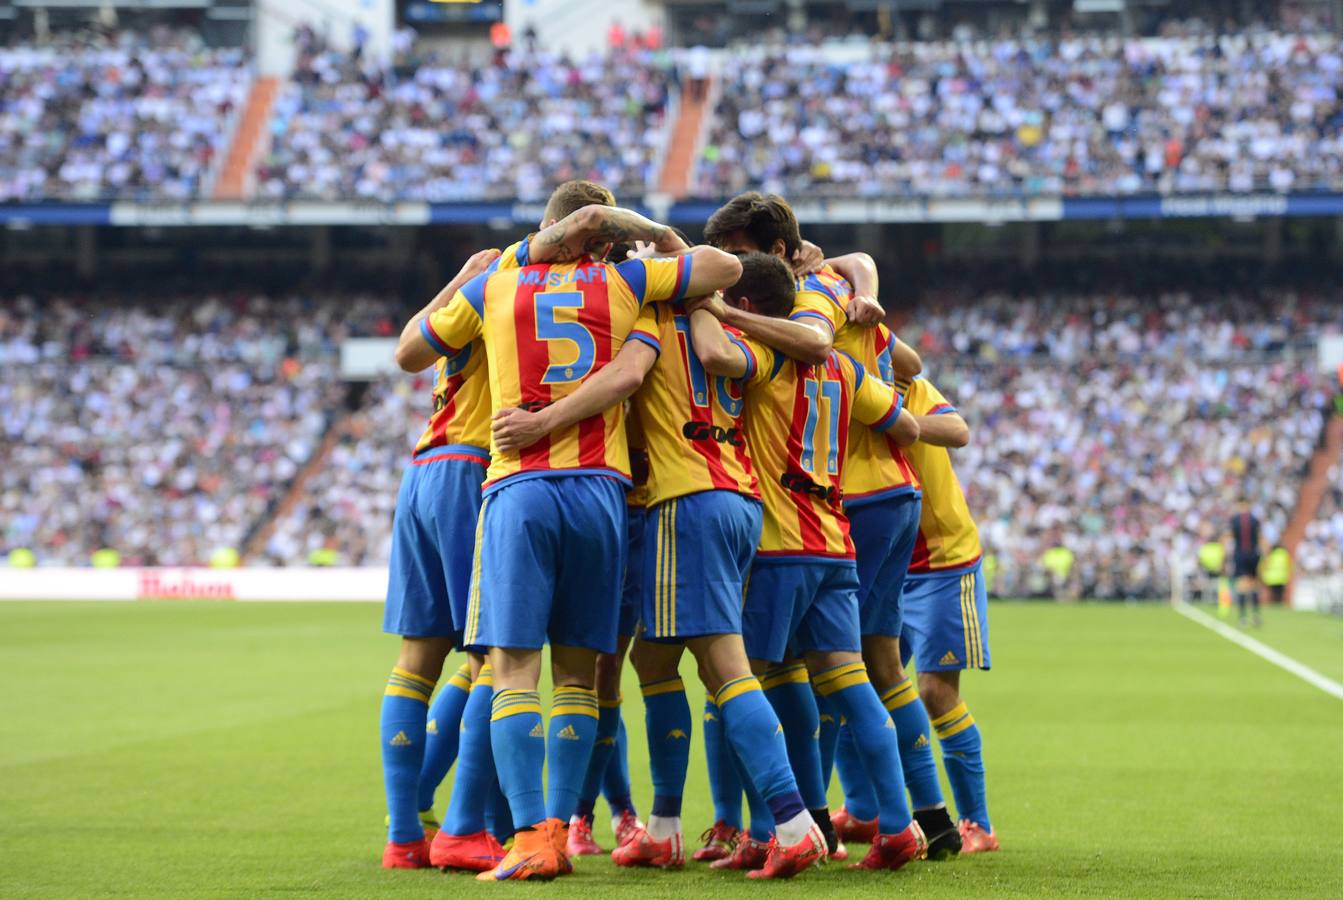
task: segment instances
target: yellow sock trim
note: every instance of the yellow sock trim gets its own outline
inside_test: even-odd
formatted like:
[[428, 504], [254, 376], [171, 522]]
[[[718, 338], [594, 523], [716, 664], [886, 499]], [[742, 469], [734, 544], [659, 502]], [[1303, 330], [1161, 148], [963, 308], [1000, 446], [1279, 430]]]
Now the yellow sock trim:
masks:
[[491, 720], [497, 721], [511, 716], [530, 713], [541, 714], [542, 710], [538, 694], [533, 691], [509, 690], [503, 690], [496, 693], [493, 698]]
[[819, 695], [826, 696], [855, 685], [867, 683], [869, 679], [864, 664], [860, 661], [833, 667], [818, 674], [813, 680], [814, 688]]
[[881, 699], [888, 711], [893, 711], [915, 701], [919, 696], [912, 679], [908, 678], [882, 694]]
[[470, 665], [467, 663], [461, 665], [458, 669], [447, 681], [447, 685], [462, 690], [469, 690], [471, 682], [470, 675]]
[[493, 688], [493, 670], [491, 665], [487, 663], [482, 665], [480, 670], [472, 684], [473, 688], [477, 686]]
[[656, 681], [641, 685], [641, 692], [644, 697], [676, 692], [685, 692], [684, 683], [680, 677]]
[[804, 662], [768, 669], [760, 679], [762, 689], [767, 691], [771, 689], [785, 684], [794, 683], [806, 684], [808, 680], [808, 674]]
[[595, 691], [591, 689], [569, 686], [555, 688], [551, 712], [552, 716], [559, 715], [583, 715], [598, 719], [598, 703]]
[[598, 704], [600, 709], [618, 708], [622, 705], [623, 697], [618, 696], [613, 699], [600, 699], [599, 697]]
[[966, 704], [963, 702], [949, 712], [932, 720], [933, 725], [939, 739], [945, 739], [960, 733], [976, 723], [969, 711]]
[[723, 685], [715, 695], [714, 702], [721, 710], [724, 705], [737, 697], [750, 692], [762, 690], [760, 683], [756, 677], [752, 675], [732, 680]]
[[385, 695], [403, 697], [419, 700], [428, 704], [434, 688], [434, 682], [398, 667], [392, 670], [385, 689]]

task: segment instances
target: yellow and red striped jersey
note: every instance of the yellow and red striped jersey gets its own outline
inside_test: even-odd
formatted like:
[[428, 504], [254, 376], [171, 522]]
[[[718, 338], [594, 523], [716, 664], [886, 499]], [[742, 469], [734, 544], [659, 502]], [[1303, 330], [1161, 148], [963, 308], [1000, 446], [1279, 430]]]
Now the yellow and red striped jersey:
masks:
[[[905, 452], [888, 435], [876, 432], [855, 420], [850, 423], [848, 453], [843, 482], [845, 507], [850, 508], [900, 495], [920, 493], [921, 487], [917, 475]], [[891, 362], [891, 349], [894, 338], [887, 326], [880, 325], [869, 329], [847, 326], [844, 331], [858, 336], [860, 352], [853, 355], [870, 375], [875, 375], [898, 391], [908, 384], [895, 383]]]
[[[823, 321], [834, 333], [835, 348], [855, 358], [870, 374], [874, 374], [887, 384], [897, 388], [890, 361], [894, 336], [884, 324], [870, 329], [848, 323], [846, 311], [853, 296], [852, 285], [831, 267], [825, 266], [821, 270], [798, 279], [792, 319], [804, 321], [810, 319]], [[904, 452], [885, 435], [875, 434], [860, 423], [853, 423], [850, 430], [848, 465], [845, 470], [844, 489], [846, 506], [854, 506], [920, 490], [916, 475]]]
[[[680, 496], [711, 490], [729, 490], [759, 499], [760, 493], [747, 445], [742, 419], [744, 399], [741, 381], [707, 374], [696, 355], [690, 337], [690, 319], [681, 304], [656, 304], [645, 307], [635, 328], [640, 334], [656, 335], [660, 348], [659, 359], [632, 400], [649, 455], [649, 507]], [[730, 338], [747, 352], [739, 337]]]
[[[478, 338], [484, 341], [488, 366], [492, 410], [510, 407], [539, 409], [575, 391], [584, 380], [610, 362], [630, 335], [644, 303], [682, 298], [691, 276], [692, 257], [631, 260], [615, 265], [586, 258], [567, 264], [527, 264], [525, 243], [515, 254], [516, 268], [501, 268], [473, 279], [448, 304], [422, 321], [422, 334], [441, 354], [448, 355]], [[507, 478], [583, 474], [606, 475], [630, 485], [630, 467], [622, 404], [570, 427], [558, 430], [522, 452], [502, 453], [494, 446], [485, 485], [487, 493]]]
[[[919, 530], [910, 567], [911, 574], [967, 568], [979, 560], [982, 554], [978, 531], [955, 472], [947, 449], [918, 441], [908, 449], [909, 458], [921, 480], [924, 490]], [[955, 408], [930, 381], [920, 376], [911, 382], [905, 402], [910, 413], [919, 417], [957, 412]]]
[[765, 513], [759, 555], [763, 557], [797, 557], [840, 560], [852, 559], [855, 552], [842, 506], [842, 482], [850, 420], [856, 420], [884, 432], [897, 421], [902, 399], [887, 385], [870, 375], [850, 356], [832, 351], [825, 365], [802, 365], [755, 341], [741, 342], [748, 359], [746, 428], [748, 445], [758, 472]]
[[[489, 385], [483, 343], [474, 341], [454, 353], [440, 357], [435, 366], [435, 380], [433, 390], [433, 410], [425, 430], [415, 447], [414, 454], [431, 447], [458, 445], [488, 448], [490, 437]], [[506, 248], [486, 272], [492, 272], [502, 268], [517, 268], [519, 256], [524, 259], [529, 242], [527, 238]]]

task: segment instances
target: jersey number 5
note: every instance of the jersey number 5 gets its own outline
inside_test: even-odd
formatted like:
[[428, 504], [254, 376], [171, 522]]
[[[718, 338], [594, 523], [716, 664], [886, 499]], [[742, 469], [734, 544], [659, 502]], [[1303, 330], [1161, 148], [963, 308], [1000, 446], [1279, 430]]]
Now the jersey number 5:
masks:
[[808, 378], [803, 384], [807, 405], [807, 415], [804, 427], [800, 465], [809, 471], [814, 472], [815, 436], [820, 414], [819, 408], [823, 399], [829, 425], [828, 438], [827, 473], [832, 476], [838, 476], [839, 418], [841, 403], [841, 387], [839, 381], [825, 380], [819, 381]]
[[596, 350], [595, 338], [587, 327], [578, 322], [556, 321], [556, 310], [563, 308], [582, 309], [585, 298], [581, 291], [560, 291], [556, 292], [539, 292], [534, 295], [536, 339], [547, 342], [565, 341], [576, 346], [576, 358], [568, 363], [558, 363], [548, 366], [541, 380], [545, 384], [559, 384], [579, 381], [590, 373], [595, 362]]

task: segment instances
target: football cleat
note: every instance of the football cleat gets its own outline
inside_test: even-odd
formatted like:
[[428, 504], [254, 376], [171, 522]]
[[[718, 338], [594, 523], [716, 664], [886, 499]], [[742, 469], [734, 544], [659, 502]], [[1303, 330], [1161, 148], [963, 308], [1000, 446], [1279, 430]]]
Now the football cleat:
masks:
[[995, 834], [991, 831], [987, 832], [978, 824], [969, 820], [960, 820], [958, 828], [962, 843], [961, 854], [969, 854], [998, 851], [1000, 847]]
[[632, 810], [626, 809], [621, 812], [619, 816], [612, 816], [612, 828], [617, 846], [623, 844], [638, 829], [643, 829], [644, 825]]
[[729, 855], [742, 837], [742, 831], [719, 820], [701, 835], [702, 847], [693, 852], [692, 858], [696, 861], [712, 861], [722, 859]]
[[879, 834], [874, 838], [870, 850], [862, 860], [849, 867], [854, 869], [875, 870], [898, 870], [911, 861], [923, 857], [926, 852], [926, 842], [917, 822], [911, 822], [910, 826], [898, 834]]
[[840, 840], [836, 846], [835, 850], [828, 855], [829, 860], [837, 862], [847, 861], [850, 855], [845, 844]]
[[430, 845], [430, 861], [432, 866], [442, 869], [455, 869], [481, 872], [494, 868], [506, 856], [506, 851], [490, 833], [484, 830], [470, 835], [458, 836], [440, 830]]
[[925, 835], [928, 844], [927, 859], [941, 861], [951, 859], [961, 852], [962, 840], [959, 832], [945, 806], [933, 809], [915, 810], [914, 818]]
[[655, 840], [646, 829], [640, 828], [616, 849], [612, 851], [611, 858], [620, 867], [644, 867], [679, 868], [685, 865], [684, 838], [679, 832], [668, 838], [660, 840]]
[[430, 867], [430, 854], [427, 842], [422, 840], [401, 843], [387, 842], [382, 861], [383, 868], [416, 869]]
[[845, 806], [842, 806], [831, 815], [831, 819], [840, 840], [856, 843], [870, 843], [877, 836], [879, 823], [877, 819], [866, 821], [855, 818], [850, 814]]
[[753, 879], [783, 879], [790, 878], [809, 868], [824, 862], [827, 857], [825, 838], [819, 827], [814, 824], [804, 838], [795, 844], [784, 847], [779, 841], [777, 835], [772, 838], [769, 845], [767, 857], [762, 867], [748, 872], [747, 877]]
[[555, 878], [560, 873], [559, 856], [556, 850], [552, 833], [544, 822], [533, 829], [516, 833], [513, 846], [499, 863], [492, 869], [478, 873], [476, 880], [485, 882], [509, 880], [547, 880]]
[[769, 850], [769, 844], [763, 843], [752, 838], [743, 833], [731, 852], [727, 856], [711, 862], [710, 867], [714, 869], [729, 869], [752, 870], [761, 868], [765, 863]]
[[548, 830], [553, 846], [556, 851], [559, 875], [567, 875], [573, 872], [572, 860], [568, 852], [568, 842], [569, 828], [567, 823], [557, 818], [546, 819], [539, 827], [542, 830]]
[[591, 822], [585, 817], [576, 815], [570, 819], [567, 842], [567, 852], [570, 857], [604, 855], [606, 851], [597, 844], [593, 838]]

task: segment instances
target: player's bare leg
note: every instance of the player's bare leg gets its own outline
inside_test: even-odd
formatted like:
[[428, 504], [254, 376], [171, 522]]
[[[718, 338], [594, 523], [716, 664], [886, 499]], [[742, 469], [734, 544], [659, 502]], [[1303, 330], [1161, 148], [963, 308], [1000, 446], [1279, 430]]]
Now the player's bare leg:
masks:
[[956, 801], [963, 847], [962, 853], [968, 854], [998, 850], [999, 846], [996, 836], [987, 820], [982, 744], [977, 727], [959, 692], [960, 670], [946, 671], [920, 672], [918, 678], [920, 692], [942, 744], [944, 762]]

